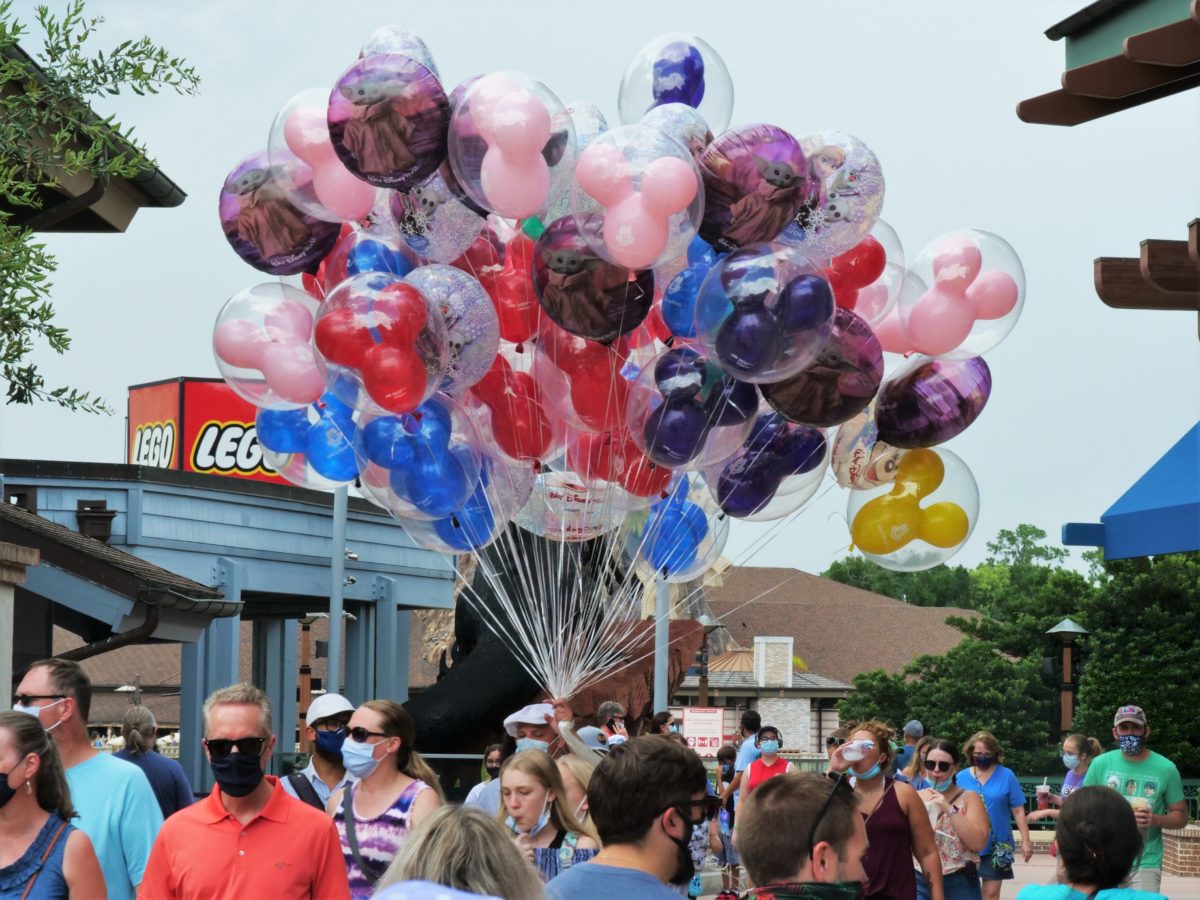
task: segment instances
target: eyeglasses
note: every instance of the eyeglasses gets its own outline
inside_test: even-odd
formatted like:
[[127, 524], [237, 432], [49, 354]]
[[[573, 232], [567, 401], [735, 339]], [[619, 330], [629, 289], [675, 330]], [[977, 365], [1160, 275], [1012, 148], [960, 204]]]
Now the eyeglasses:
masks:
[[[712, 820], [719, 815], [721, 801], [718, 796], [707, 795], [701, 799], [682, 801], [671, 804], [666, 808], [672, 808], [682, 813], [684, 807], [690, 809], [702, 805], [702, 821]], [[686, 818], [690, 824], [699, 824], [691, 821], [690, 813]]]
[[938, 761], [926, 759], [924, 762], [924, 767], [926, 770], [933, 771], [948, 772], [954, 766], [954, 762]]
[[381, 737], [390, 737], [386, 734], [381, 732], [370, 731], [360, 726], [349, 729], [349, 736], [356, 742], [361, 743], [365, 743], [368, 737], [376, 736]]
[[223, 759], [229, 756], [232, 748], [236, 747], [239, 754], [254, 756], [260, 756], [268, 738], [262, 737], [244, 737], [236, 739], [205, 739], [203, 743], [207, 746], [211, 759]]
[[808, 854], [810, 858], [815, 848], [815, 837], [818, 829], [838, 790], [843, 788], [852, 789], [844, 773], [838, 773], [834, 785], [815, 818], [809, 832], [808, 839]]
[[58, 700], [67, 699], [66, 695], [55, 694], [51, 695], [25, 694], [18, 694], [14, 696], [14, 701], [17, 705], [26, 706], [32, 705], [32, 701], [39, 700]]
[[825, 739], [825, 743], [826, 747], [833, 747], [840, 746], [846, 743], [848, 739], [844, 738], [830, 736]]
[[348, 724], [348, 720], [327, 719], [316, 722], [312, 727], [317, 731], [332, 732], [336, 732], [345, 730]]

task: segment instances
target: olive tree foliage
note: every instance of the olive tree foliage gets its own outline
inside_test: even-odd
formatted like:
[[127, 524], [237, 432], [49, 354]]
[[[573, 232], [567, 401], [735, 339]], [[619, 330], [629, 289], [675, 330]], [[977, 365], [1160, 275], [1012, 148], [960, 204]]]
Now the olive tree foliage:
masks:
[[42, 343], [56, 353], [64, 354], [71, 344], [67, 330], [56, 323], [51, 293], [56, 260], [31, 229], [19, 223], [59, 195], [52, 192], [62, 179], [84, 173], [96, 177], [132, 178], [155, 167], [144, 147], [134, 138], [133, 129], [92, 111], [94, 101], [128, 92], [144, 96], [165, 90], [194, 95], [200, 82], [194, 70], [146, 37], [121, 42], [107, 51], [88, 47], [103, 19], [86, 17], [82, 0], [72, 0], [59, 17], [43, 5], [35, 9], [41, 47], [31, 48], [29, 27], [17, 19], [10, 0], [0, 0], [0, 378], [5, 383], [7, 404], [53, 403], [72, 410], [112, 413], [104, 401], [77, 387], [47, 385], [31, 356]]

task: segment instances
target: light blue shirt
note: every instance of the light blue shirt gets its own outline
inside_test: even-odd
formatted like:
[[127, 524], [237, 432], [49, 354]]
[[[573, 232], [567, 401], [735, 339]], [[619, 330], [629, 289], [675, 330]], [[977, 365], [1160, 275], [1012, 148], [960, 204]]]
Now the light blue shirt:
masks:
[[[756, 745], [756, 735], [745, 738], [738, 751], [735, 763], [735, 773], [743, 773], [752, 762], [760, 758], [762, 752]], [[740, 788], [733, 795], [735, 810], [740, 802]]]
[[496, 778], [483, 784], [477, 794], [468, 798], [464, 805], [477, 807], [483, 810], [493, 817], [498, 816], [501, 803], [500, 779]]
[[649, 874], [639, 870], [598, 864], [593, 861], [573, 866], [549, 882], [545, 888], [549, 900], [591, 900], [595, 898], [620, 898], [624, 900], [677, 900], [678, 894]]
[[148, 781], [140, 768], [101, 751], [96, 756], [65, 770], [72, 803], [80, 816], [72, 822], [90, 838], [105, 879], [109, 900], [134, 900], [136, 886], [141, 882], [152, 845], [163, 823], [162, 811]]
[[[309, 781], [322, 803], [327, 804], [333, 792], [342, 789], [356, 781], [353, 776], [346, 773], [332, 791], [318, 774], [311, 759], [309, 764], [297, 774], [301, 775]], [[301, 799], [296, 792], [289, 777], [281, 777], [280, 782], [285, 792], [297, 799]]]
[[[1087, 900], [1087, 895], [1066, 885], [1030, 885], [1023, 888], [1017, 896], [1017, 900]], [[1167, 900], [1166, 895], [1127, 888], [1113, 888], [1100, 891], [1095, 896], [1096, 900]]]

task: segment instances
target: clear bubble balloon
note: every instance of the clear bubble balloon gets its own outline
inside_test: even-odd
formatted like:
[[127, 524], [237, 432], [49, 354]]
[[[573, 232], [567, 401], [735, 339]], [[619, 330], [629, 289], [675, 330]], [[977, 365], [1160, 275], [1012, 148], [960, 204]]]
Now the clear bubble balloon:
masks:
[[939, 448], [909, 450], [897, 464], [893, 482], [873, 490], [851, 492], [846, 512], [854, 547], [879, 566], [895, 571], [917, 571], [931, 568], [952, 558], [967, 542], [978, 519], [979, 495], [977, 484], [969, 468], [955, 453]]
[[541, 82], [520, 73], [498, 72], [475, 79], [455, 105], [449, 131], [449, 159], [457, 184], [476, 204], [501, 216], [520, 219], [543, 215], [548, 206], [568, 191], [576, 153], [574, 123], [561, 101]]
[[256, 436], [265, 461], [290, 483], [306, 488], [324, 490], [353, 483], [359, 474], [354, 448], [355, 429], [354, 411], [340, 402], [333, 395], [326, 393], [320, 400], [308, 406], [294, 409], [260, 409], [256, 416]]
[[810, 258], [822, 260], [831, 258], [850, 249], [870, 233], [882, 210], [885, 191], [885, 182], [879, 160], [866, 144], [854, 136], [836, 131], [826, 130], [803, 136], [800, 141], [807, 163], [803, 203], [793, 222], [779, 238], [785, 242], [798, 244]]
[[360, 58], [388, 54], [408, 56], [425, 66], [436, 78], [440, 76], [430, 51], [423, 39], [413, 32], [398, 26], [385, 25], [377, 28], [370, 34], [360, 50]]
[[436, 75], [417, 60], [405, 55], [384, 54], [366, 57], [357, 61], [339, 77], [328, 99], [327, 119], [331, 142], [338, 156], [347, 168], [359, 177], [379, 187], [408, 191], [420, 184], [445, 161], [447, 150], [447, 127], [450, 117], [449, 101]]
[[552, 418], [580, 431], [610, 433], [620, 430], [624, 423], [634, 373], [627, 368], [628, 358], [621, 345], [606, 346], [553, 327], [546, 330], [538, 341], [531, 372], [539, 394]]
[[665, 350], [642, 367], [629, 395], [626, 423], [633, 440], [653, 462], [670, 469], [688, 471], [705, 469], [726, 459], [736, 452], [750, 432], [758, 407], [758, 392], [752, 384], [736, 380], [695, 349], [684, 346]]
[[219, 312], [214, 327], [212, 341], [214, 356], [220, 373], [235, 393], [256, 406], [267, 408], [298, 408], [317, 401], [326, 390], [312, 344], [312, 333], [319, 304], [305, 292], [275, 281], [242, 290], [229, 299]]
[[486, 374], [492, 364], [500, 345], [499, 325], [495, 308], [479, 281], [456, 267], [443, 265], [428, 265], [413, 270], [407, 277], [407, 282], [421, 291], [441, 314], [446, 327], [448, 354], [445, 378], [439, 388], [442, 392], [460, 398]]
[[974, 229], [964, 229], [946, 234], [932, 241], [911, 265], [912, 270], [929, 288], [925, 291], [900, 303], [900, 319], [914, 351], [927, 355], [961, 359], [978, 356], [994, 348], [1010, 334], [1022, 312], [1025, 292], [1025, 276], [1020, 260], [1011, 245], [998, 235]]
[[314, 271], [338, 239], [338, 223], [325, 221], [295, 205], [293, 197], [300, 161], [288, 151], [281, 150], [273, 154], [265, 150], [244, 158], [225, 178], [219, 196], [219, 216], [225, 237], [239, 257], [253, 267], [273, 275], [288, 275]]
[[680, 103], [696, 109], [718, 133], [727, 128], [731, 118], [734, 95], [733, 84], [725, 64], [717, 52], [699, 36], [687, 33], [669, 33], [658, 36], [640, 48], [626, 68], [619, 90], [619, 111], [622, 124], [637, 123], [646, 112], [656, 107], [674, 103]]
[[559, 542], [577, 542], [595, 539], [613, 530], [624, 520], [626, 513], [624, 504], [612, 502], [612, 485], [585, 482], [574, 473], [547, 469], [537, 473], [529, 499], [512, 521], [520, 527], [540, 537]]
[[627, 551], [644, 575], [675, 583], [690, 581], [703, 575], [720, 556], [728, 539], [729, 518], [718, 506], [699, 475], [693, 475], [679, 480], [666, 497], [659, 500], [644, 511], [631, 513], [625, 526]]
[[[582, 233], [599, 256], [613, 263], [631, 268], [650, 268], [681, 255], [697, 233], [703, 214], [704, 192], [699, 170], [687, 148], [661, 131], [642, 125], [631, 125], [605, 132], [578, 156], [571, 196], [571, 210]], [[599, 229], [590, 225], [599, 217]]]
[[832, 333], [835, 305], [832, 291], [822, 271], [794, 249], [781, 244], [755, 244], [727, 255], [711, 268], [703, 282], [696, 302], [695, 327], [697, 342], [707, 355], [735, 378], [756, 383], [769, 383], [784, 380], [814, 363], [827, 346]]
[[392, 192], [389, 198], [389, 212], [396, 228], [407, 245], [420, 256], [433, 262], [450, 263], [464, 254], [472, 245], [485, 223], [485, 218], [472, 206], [464, 202], [445, 180], [443, 167], [406, 193]]
[[[601, 135], [608, 131], [609, 127], [607, 121], [599, 107], [588, 101], [573, 101], [567, 104], [566, 109], [571, 118], [575, 131], [577, 154], [582, 152]], [[570, 191], [564, 194], [560, 194], [548, 205], [540, 218], [543, 223], [549, 223], [570, 214]]]
[[350, 277], [331, 291], [322, 305], [314, 329], [314, 343], [328, 389], [344, 403], [356, 409], [376, 409], [398, 414], [410, 413], [434, 393], [445, 378], [449, 355], [446, 328], [442, 315], [416, 287], [389, 273], [367, 273]]
[[705, 149], [712, 142], [714, 135], [707, 122], [697, 110], [683, 103], [669, 103], [651, 108], [641, 119], [640, 124], [665, 134], [687, 149], [698, 165]]

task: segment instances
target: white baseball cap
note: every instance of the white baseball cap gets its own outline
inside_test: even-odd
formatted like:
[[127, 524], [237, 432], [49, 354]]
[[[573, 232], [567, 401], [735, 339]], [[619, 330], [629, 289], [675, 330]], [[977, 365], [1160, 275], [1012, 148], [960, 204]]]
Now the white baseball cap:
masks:
[[313, 726], [315, 722], [343, 713], [353, 713], [356, 707], [340, 694], [327, 694], [320, 695], [311, 703], [307, 711], [305, 721], [307, 726]]
[[504, 719], [504, 726], [508, 734], [514, 738], [518, 737], [517, 730], [518, 724], [545, 725], [554, 718], [554, 707], [548, 703], [537, 703], [528, 705]]

